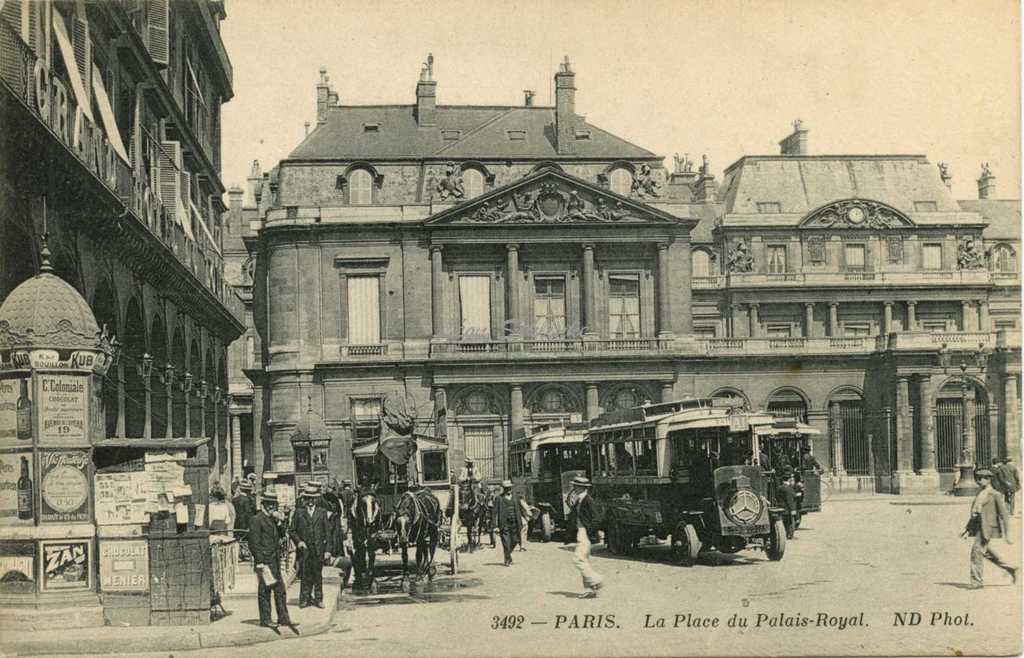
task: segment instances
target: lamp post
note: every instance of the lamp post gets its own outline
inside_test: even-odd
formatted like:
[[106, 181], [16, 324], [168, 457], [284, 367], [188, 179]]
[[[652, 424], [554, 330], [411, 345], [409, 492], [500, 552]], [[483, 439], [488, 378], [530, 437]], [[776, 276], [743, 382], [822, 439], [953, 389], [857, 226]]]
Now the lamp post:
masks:
[[144, 438], [148, 439], [152, 437], [152, 402], [151, 379], [153, 368], [153, 357], [147, 352], [143, 354], [140, 364], [136, 365], [138, 374], [142, 379], [144, 390]]
[[166, 363], [162, 373], [158, 372], [158, 377], [165, 388], [166, 415], [165, 430], [165, 438], [170, 439], [173, 435], [173, 398], [174, 366], [170, 363]]
[[[960, 471], [951, 493], [956, 496], [968, 497], [976, 495], [980, 488], [975, 479], [975, 446], [970, 446], [970, 438], [972, 434], [969, 424], [973, 421], [968, 410], [970, 383], [967, 377], [968, 363], [966, 359], [962, 359], [959, 366], [961, 374], [961, 426], [959, 460], [955, 467]], [[984, 349], [984, 344], [979, 344], [978, 349], [972, 355], [975, 364], [983, 373], [987, 364], [987, 356]], [[940, 353], [944, 369], [948, 368], [949, 360], [948, 352]]]
[[193, 375], [187, 370], [180, 385], [180, 389], [184, 396], [185, 426], [185, 438], [191, 438], [191, 420], [190, 397], [193, 385]]

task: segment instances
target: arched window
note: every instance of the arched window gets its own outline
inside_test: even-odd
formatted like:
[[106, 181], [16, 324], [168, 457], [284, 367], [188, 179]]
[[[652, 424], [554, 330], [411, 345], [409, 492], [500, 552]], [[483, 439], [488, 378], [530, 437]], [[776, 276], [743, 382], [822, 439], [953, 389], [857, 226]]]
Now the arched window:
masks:
[[710, 265], [710, 258], [709, 253], [703, 250], [697, 249], [692, 251], [691, 259], [692, 267], [692, 277], [706, 277], [711, 276]]
[[1012, 248], [1006, 245], [997, 245], [992, 252], [992, 263], [994, 271], [998, 272], [1011, 273], [1017, 271], [1017, 266], [1015, 254]]
[[624, 168], [616, 168], [610, 173], [609, 182], [611, 190], [616, 193], [623, 196], [628, 196], [631, 191], [633, 179], [631, 172]]
[[372, 202], [372, 178], [370, 173], [364, 169], [355, 169], [349, 175], [349, 205], [370, 205]]
[[468, 199], [480, 196], [484, 191], [484, 177], [482, 173], [476, 169], [469, 168], [464, 170], [462, 173], [464, 192], [464, 198]]

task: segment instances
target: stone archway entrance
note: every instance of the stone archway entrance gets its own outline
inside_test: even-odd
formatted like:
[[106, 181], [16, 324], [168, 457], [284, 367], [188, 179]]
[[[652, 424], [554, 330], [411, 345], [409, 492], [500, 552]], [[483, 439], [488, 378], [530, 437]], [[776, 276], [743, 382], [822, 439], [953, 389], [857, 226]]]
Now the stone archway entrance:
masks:
[[955, 472], [961, 451], [965, 448], [971, 450], [973, 463], [989, 465], [993, 457], [989, 417], [989, 397], [984, 387], [975, 381], [959, 379], [948, 381], [936, 394], [935, 408], [936, 458], [936, 469], [941, 472]]

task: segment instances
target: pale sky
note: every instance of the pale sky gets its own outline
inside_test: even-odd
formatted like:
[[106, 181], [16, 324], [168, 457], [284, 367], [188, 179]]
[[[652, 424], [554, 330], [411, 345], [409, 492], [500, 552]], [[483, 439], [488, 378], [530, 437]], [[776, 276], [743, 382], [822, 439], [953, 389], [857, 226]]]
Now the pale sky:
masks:
[[796, 117], [809, 129], [810, 154], [924, 154], [933, 162], [949, 162], [956, 198], [974, 198], [981, 162], [989, 162], [998, 179], [998, 198], [1020, 197], [1020, 31], [1018, 3], [1008, 0], [914, 0], [855, 2], [851, 0], [723, 1], [712, 2], [507, 0], [500, 2], [434, 2], [319, 0], [228, 0], [223, 35], [234, 68], [235, 98], [223, 108], [224, 184], [243, 184], [254, 158], [268, 170], [302, 140], [304, 120], [315, 126], [315, 89], [320, 65], [326, 67], [343, 104], [412, 104], [421, 63], [432, 52], [439, 104], [522, 104], [524, 88], [537, 90], [536, 104], [548, 104], [557, 63], [568, 54], [576, 72], [576, 110], [594, 124], [667, 158], [686, 151], [694, 161], [707, 152], [715, 176], [744, 154], [775, 154]]

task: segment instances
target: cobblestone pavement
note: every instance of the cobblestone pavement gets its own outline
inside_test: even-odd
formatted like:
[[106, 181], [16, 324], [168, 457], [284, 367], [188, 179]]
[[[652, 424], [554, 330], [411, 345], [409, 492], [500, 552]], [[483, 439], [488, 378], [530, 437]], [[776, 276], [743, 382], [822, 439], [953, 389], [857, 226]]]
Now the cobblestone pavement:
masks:
[[[1021, 589], [989, 564], [986, 571], [988, 587], [979, 591], [966, 590], [970, 542], [958, 537], [969, 509], [969, 500], [940, 497], [904, 498], [878, 497], [867, 500], [831, 500], [823, 513], [808, 516], [781, 562], [769, 562], [761, 552], [746, 551], [688, 568], [670, 565], [665, 546], [645, 547], [629, 559], [609, 555], [602, 545], [595, 548], [594, 565], [608, 580], [598, 600], [579, 600], [580, 580], [572, 565], [570, 548], [557, 543], [530, 543], [528, 552], [516, 552], [514, 567], [503, 568], [500, 549], [485, 549], [462, 558], [465, 571], [453, 577], [441, 566], [433, 590], [410, 595], [386, 592], [374, 597], [345, 597], [332, 630], [318, 637], [239, 649], [192, 652], [175, 656], [279, 656], [284, 648], [290, 656], [548, 655], [571, 652], [589, 656], [732, 654], [912, 653], [1017, 653], [1020, 649]], [[921, 614], [920, 624], [903, 626], [893, 627], [896, 612]], [[1001, 544], [1013, 563], [1020, 564], [1020, 544]], [[748, 620], [745, 629], [729, 625], [734, 616]], [[1020, 535], [1020, 516], [1013, 519], [1013, 530]]]

